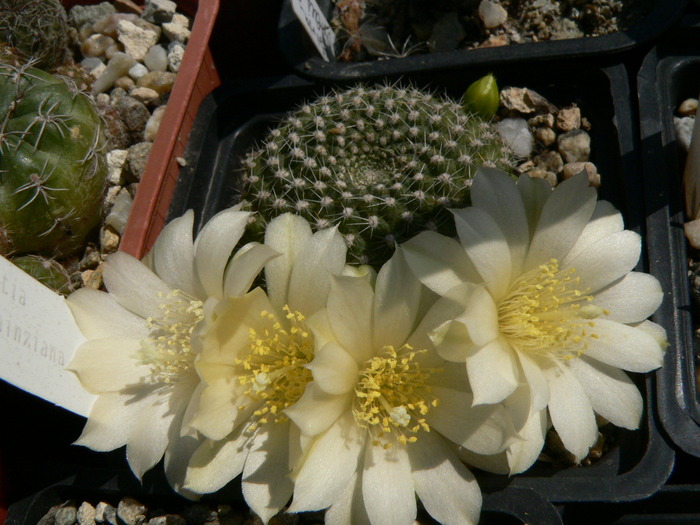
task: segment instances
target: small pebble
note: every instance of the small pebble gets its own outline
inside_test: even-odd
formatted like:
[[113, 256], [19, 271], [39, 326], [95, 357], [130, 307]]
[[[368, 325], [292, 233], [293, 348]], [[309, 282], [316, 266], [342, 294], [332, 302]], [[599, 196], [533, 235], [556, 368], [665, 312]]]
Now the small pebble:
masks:
[[557, 108], [551, 104], [548, 100], [538, 93], [528, 88], [517, 88], [512, 87], [501, 90], [500, 95], [500, 103], [507, 109], [526, 115], [537, 113], [553, 113], [557, 111]]
[[685, 100], [679, 105], [678, 112], [681, 116], [690, 116], [695, 115], [698, 107], [698, 100], [694, 98], [690, 98]]
[[144, 58], [144, 63], [148, 70], [153, 72], [158, 71], [166, 71], [168, 67], [168, 54], [165, 48], [159, 45], [153, 45]]
[[166, 23], [171, 21], [176, 12], [177, 4], [171, 0], [146, 0], [142, 17], [147, 21], [161, 24]]
[[565, 132], [571, 131], [580, 128], [581, 124], [581, 113], [579, 108], [574, 106], [575, 107], [561, 109], [556, 118], [556, 125], [559, 130]]
[[555, 123], [554, 115], [550, 113], [545, 114], [537, 115], [529, 119], [528, 122], [531, 126], [536, 127], [542, 127], [553, 128]]
[[546, 147], [548, 147], [555, 143], [557, 137], [556, 132], [552, 129], [548, 127], [537, 127], [534, 133], [535, 137], [540, 143]]
[[681, 147], [687, 152], [689, 149], [694, 126], [695, 118], [687, 116], [689, 117], [674, 117], [674, 125], [676, 133], [676, 137]]
[[135, 81], [137, 81], [146, 74], [149, 73], [149, 69], [143, 64], [137, 62], [129, 71], [129, 76]]
[[77, 518], [77, 510], [75, 506], [71, 505], [67, 505], [61, 507], [57, 509], [54, 518], [54, 525], [75, 525]]
[[159, 516], [152, 518], [148, 521], [148, 525], [187, 525], [187, 521], [182, 517], [178, 515], [170, 514], [166, 514], [168, 515]]
[[[78, 509], [77, 514], [77, 521], [78, 525], [96, 525], [96, 509], [88, 502], [83, 502]], [[91, 257], [94, 262], [94, 266], [92, 267], [99, 265], [99, 255], [95, 250], [93, 244], [93, 249], [85, 254], [87, 258], [88, 254], [97, 255], [97, 257]]]
[[125, 164], [125, 172], [130, 181], [140, 181], [146, 166], [152, 147], [152, 143], [148, 142], [141, 142], [129, 148], [127, 158]]
[[478, 10], [478, 15], [484, 24], [485, 27], [490, 29], [498, 27], [502, 25], [506, 22], [508, 15], [507, 11], [497, 2], [490, 0], [482, 0], [479, 5]]
[[527, 157], [531, 154], [534, 144], [533, 136], [529, 128], [527, 121], [521, 118], [506, 118], [497, 123], [495, 126], [504, 143], [511, 149], [516, 156], [521, 157]]
[[111, 186], [107, 188], [102, 205], [103, 214], [106, 215], [116, 201], [116, 199], [122, 189], [120, 186]]
[[[143, 525], [146, 521], [146, 507], [134, 498], [126, 497], [121, 499], [118, 505], [117, 512], [118, 517], [127, 525]], [[108, 227], [103, 229], [110, 229]]]
[[161, 106], [156, 108], [146, 124], [144, 132], [144, 140], [150, 142], [154, 142], [156, 138], [163, 116], [165, 112], [166, 106]]
[[[128, 191], [124, 188], [122, 188], [115, 200], [113, 205], [105, 219], [105, 224], [111, 227], [119, 236], [123, 234], [129, 215], [132, 206], [133, 200]], [[103, 245], [103, 251], [106, 249]]]
[[114, 6], [109, 2], [106, 1], [96, 5], [74, 5], [70, 10], [68, 14], [68, 21], [73, 27], [78, 28], [88, 25], [91, 26], [99, 20], [115, 12]]
[[[100, 289], [103, 285], [103, 262], [101, 262], [95, 270], [87, 270], [81, 273], [81, 278], [84, 287], [96, 289]], [[102, 514], [96, 513], [96, 522], [112, 525], [122, 525], [118, 523], [116, 511], [115, 507], [107, 506]], [[99, 515], [103, 516], [103, 520], [97, 519]]]
[[127, 76], [122, 76], [115, 81], [114, 86], [122, 89], [128, 92], [132, 90], [136, 86], [135, 81], [131, 77]]
[[179, 14], [175, 14], [173, 17], [171, 22], [165, 23], [162, 26], [163, 33], [171, 42], [176, 41], [174, 42], [186, 43], [190, 36], [189, 20], [186, 16]]
[[560, 154], [555, 151], [544, 151], [536, 156], [533, 160], [535, 164], [538, 168], [558, 174], [563, 170], [564, 163]]
[[106, 68], [96, 80], [93, 85], [93, 94], [101, 93], [111, 88], [117, 79], [127, 74], [129, 70], [135, 63], [135, 59], [124, 53], [116, 53], [109, 61]]
[[144, 105], [149, 106], [154, 105], [158, 102], [160, 97], [159, 93], [152, 89], [145, 87], [137, 87], [130, 92], [130, 96], [143, 103]]
[[134, 23], [139, 19], [138, 15], [123, 13], [115, 13], [98, 20], [93, 26], [93, 31], [105, 35], [112, 37], [113, 39], [117, 39], [119, 34], [118, 26], [121, 21], [128, 21]]
[[100, 63], [100, 64], [95, 65], [95, 67], [90, 70], [90, 74], [96, 79], [100, 78], [103, 74], [107, 68], [107, 65], [101, 62]]
[[118, 25], [118, 39], [124, 46], [127, 54], [136, 60], [141, 61], [151, 47], [157, 43], [160, 37], [160, 29], [154, 25], [155, 29], [145, 28], [126, 20], [121, 20]]
[[141, 137], [146, 124], [151, 115], [147, 108], [143, 103], [132, 97], [128, 96], [121, 96], [114, 102], [113, 106], [119, 117], [132, 137], [137, 138]]
[[168, 54], [167, 53], [168, 66], [170, 70], [175, 73], [179, 71], [185, 51], [185, 47], [181, 43], [177, 42], [173, 42], [169, 47]]
[[113, 149], [106, 154], [107, 170], [107, 183], [113, 186], [120, 186], [124, 184], [125, 180], [123, 172], [123, 167], [127, 157], [128, 151], [120, 149]]
[[80, 49], [83, 56], [88, 57], [99, 57], [104, 55], [106, 49], [114, 44], [115, 40], [108, 36], [100, 34], [93, 34], [81, 43]]
[[565, 133], [559, 136], [557, 140], [558, 145], [558, 149], [566, 163], [573, 162], [584, 162], [589, 160], [590, 152], [590, 135], [586, 132], [580, 129]]
[[154, 90], [160, 94], [165, 94], [171, 91], [176, 79], [176, 73], [157, 71], [155, 72], [150, 72], [142, 76], [137, 82], [137, 87], [147, 87]]
[[596, 166], [590, 162], [572, 162], [564, 165], [562, 175], [563, 179], [568, 179], [578, 174], [583, 171], [585, 171], [588, 177], [590, 186], [597, 188], [599, 188], [601, 183], [601, 179]]
[[[90, 269], [94, 269], [100, 264], [100, 253], [94, 244], [90, 243], [86, 248], [84, 255], [79, 264], [79, 270], [84, 271]], [[97, 510], [85, 501], [79, 509], [77, 517], [79, 525], [86, 525], [96, 522]], [[82, 509], [86, 505], [91, 508], [92, 522], [90, 522], [90, 513], [89, 509]], [[81, 516], [85, 522], [86, 523], [81, 522]]]
[[684, 228], [685, 234], [688, 241], [691, 246], [696, 249], [700, 249], [700, 219], [696, 219], [685, 223]]
[[556, 186], [558, 182], [557, 176], [553, 173], [542, 169], [536, 168], [527, 172], [527, 175], [532, 178], [537, 178], [546, 180], [552, 187]]

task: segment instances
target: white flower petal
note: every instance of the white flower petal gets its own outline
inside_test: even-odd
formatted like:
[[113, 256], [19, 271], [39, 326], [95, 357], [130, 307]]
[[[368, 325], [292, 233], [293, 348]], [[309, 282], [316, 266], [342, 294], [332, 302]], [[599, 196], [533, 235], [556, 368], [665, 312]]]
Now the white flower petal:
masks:
[[219, 379], [206, 385], [201, 392], [199, 405], [189, 425], [196, 429], [209, 439], [216, 440], [224, 439], [233, 429], [233, 423], [238, 412], [237, 399], [235, 393], [235, 387], [230, 379]]
[[637, 323], [642, 321], [653, 314], [660, 305], [664, 295], [659, 282], [656, 278], [648, 274], [637, 272], [630, 272], [621, 279], [610, 286], [596, 293], [594, 299], [594, 304], [609, 312], [606, 318], [610, 320], [625, 323]]
[[423, 284], [436, 293], [443, 295], [452, 288], [464, 282], [481, 282], [482, 280], [474, 265], [466, 255], [462, 246], [455, 240], [435, 232], [426, 231], [419, 234], [401, 245], [407, 263], [412, 271]]
[[110, 451], [119, 448], [127, 443], [130, 431], [136, 423], [146, 404], [150, 403], [150, 397], [153, 387], [143, 386], [140, 391], [127, 394], [117, 393], [107, 393], [99, 396], [95, 401], [91, 409], [89, 417], [80, 437], [74, 444], [85, 446], [96, 451]]
[[331, 326], [338, 343], [360, 364], [373, 356], [372, 341], [372, 311], [374, 296], [372, 288], [365, 280], [349, 277], [335, 277], [332, 281], [327, 305], [328, 317]]
[[436, 351], [441, 358], [450, 362], [463, 362], [474, 350], [474, 344], [471, 340], [466, 326], [458, 320], [453, 320], [446, 322], [429, 333], [430, 339], [435, 347]]
[[170, 434], [168, 447], [165, 452], [164, 459], [164, 468], [167, 480], [170, 485], [175, 491], [184, 496], [191, 499], [195, 499], [198, 495], [183, 488], [185, 481], [186, 474], [190, 459], [200, 445], [202, 441], [192, 436], [180, 436], [173, 430], [179, 430], [177, 425], [172, 425]]
[[145, 319], [151, 317], [157, 318], [161, 317], [163, 312], [161, 308], [164, 299], [172, 289], [135, 258], [123, 252], [117, 252], [107, 257], [104, 266], [103, 277], [105, 285], [111, 296], [126, 309]]
[[172, 288], [181, 290], [194, 297], [201, 297], [202, 291], [195, 269], [193, 235], [194, 211], [188, 210], [183, 216], [174, 219], [163, 228], [156, 241], [151, 252], [153, 268], [157, 275]]
[[547, 428], [547, 410], [542, 410], [533, 413], [525, 424], [520, 430], [520, 435], [522, 439], [510, 445], [506, 452], [508, 468], [507, 474], [512, 475], [524, 472], [533, 465], [538, 458], [544, 446], [545, 439]]
[[531, 412], [537, 412], [546, 408], [550, 398], [549, 385], [539, 365], [534, 361], [524, 352], [516, 352], [523, 372], [524, 378], [529, 389], [531, 402]]
[[249, 452], [248, 441], [251, 439], [245, 431], [245, 427], [241, 426], [224, 440], [217, 441], [205, 440], [193, 454], [187, 472], [184, 487], [189, 490], [201, 494], [211, 493], [217, 491], [241, 473]]
[[519, 177], [516, 184], [522, 198], [528, 222], [530, 237], [533, 235], [540, 217], [543, 208], [546, 202], [552, 194], [552, 188], [549, 183], [542, 179], [535, 179], [526, 174]]
[[517, 388], [519, 380], [519, 373], [514, 352], [503, 338], [499, 338], [479, 348], [466, 359], [467, 370], [471, 386], [474, 393], [474, 405], [489, 403], [498, 403], [508, 396]]
[[591, 330], [598, 338], [588, 338], [588, 346], [585, 351], [585, 355], [612, 366], [633, 372], [647, 372], [660, 367], [663, 362], [664, 350], [657, 339], [640, 329], [605, 319], [594, 319], [594, 326]]
[[93, 339], [108, 337], [138, 339], [146, 338], [150, 331], [144, 319], [134, 314], [116, 302], [110, 294], [89, 288], [81, 288], [65, 299], [81, 331], [86, 338]]
[[609, 235], [622, 231], [624, 228], [624, 224], [621, 213], [611, 204], [606, 201], [598, 201], [590, 220], [567, 256], [569, 258], [573, 258], [586, 248]]
[[505, 295], [510, 283], [511, 275], [511, 260], [510, 249], [506, 238], [495, 219], [485, 211], [479, 208], [466, 208], [458, 210], [452, 210], [459, 239], [469, 258], [472, 262], [496, 301]]
[[368, 444], [365, 448], [362, 483], [362, 491], [365, 507], [370, 520], [374, 524], [411, 524], [415, 519], [417, 511], [415, 492], [408, 455], [404, 448], [395, 443], [392, 447], [386, 450], [380, 446]]
[[510, 443], [515, 432], [507, 414], [502, 405], [493, 404], [487, 405], [471, 406], [473, 398], [470, 394], [438, 386], [433, 386], [432, 390], [439, 402], [436, 407], [432, 407], [426, 416], [429, 425], [451, 441], [468, 449], [481, 454], [494, 454], [502, 451]]
[[661, 326], [649, 320], [645, 320], [640, 323], [634, 324], [634, 327], [640, 330], [649, 335], [656, 340], [663, 352], [669, 345], [667, 335], [665, 329]]
[[515, 183], [509, 175], [498, 169], [482, 167], [478, 169], [471, 190], [471, 198], [473, 205], [486, 211], [497, 223], [507, 240], [511, 255], [512, 270], [515, 275], [519, 273], [528, 248], [530, 238], [526, 210], [520, 193]]
[[440, 523], [448, 525], [465, 525], [476, 524], [479, 519], [482, 500], [481, 492], [473, 475], [458, 459], [453, 451], [446, 447], [442, 439], [432, 433], [423, 433], [417, 441], [407, 446], [411, 467], [413, 480], [416, 493], [430, 515]]
[[340, 274], [344, 270], [347, 249], [342, 236], [335, 227], [315, 233], [305, 244], [298, 255], [293, 267], [289, 282], [288, 303], [291, 309], [302, 312], [308, 316], [312, 314], [325, 306], [328, 293], [330, 288], [332, 277]]
[[507, 451], [492, 455], [485, 455], [477, 454], [466, 449], [459, 448], [456, 453], [465, 465], [470, 469], [478, 469], [497, 474], [506, 475], [510, 475], [510, 468], [508, 464], [508, 460]]
[[388, 262], [383, 265], [378, 274], [375, 287], [375, 295], [373, 309], [374, 330], [373, 347], [380, 348], [389, 345], [399, 346], [405, 342], [416, 321], [416, 315], [421, 301], [421, 284], [414, 276], [407, 264], [401, 252], [397, 250]]
[[306, 366], [312, 371], [315, 384], [323, 391], [329, 394], [336, 395], [345, 394], [351, 391], [358, 381], [359, 368], [354, 359], [340, 346], [332, 342], [326, 344], [318, 349], [313, 360]]
[[141, 383], [144, 377], [150, 373], [150, 367], [139, 364], [137, 354], [141, 347], [141, 342], [137, 340], [110, 338], [88, 340], [80, 345], [76, 351], [73, 358], [66, 368], [75, 372], [84, 388], [92, 393], [115, 392]]
[[300, 399], [293, 405], [284, 410], [285, 414], [298, 426], [303, 434], [309, 436], [315, 436], [331, 427], [348, 407], [351, 400], [350, 395], [334, 395], [326, 393], [313, 382], [309, 382], [306, 386], [304, 393]]
[[632, 270], [639, 259], [641, 247], [641, 239], [639, 235], [629, 230], [613, 233], [582, 250], [577, 256], [572, 258], [566, 257], [562, 264], [562, 268], [575, 268], [575, 275], [581, 279], [582, 286], [589, 291], [585, 293], [594, 293], [604, 287], [609, 285]]
[[575, 244], [589, 220], [595, 208], [597, 194], [595, 189], [588, 186], [588, 180], [585, 174], [573, 177], [563, 182], [556, 187], [544, 205], [535, 230], [523, 271], [527, 271], [540, 265], [554, 258], [561, 262]]
[[574, 455], [577, 461], [582, 460], [588, 453], [590, 448], [598, 438], [598, 430], [592, 406], [581, 385], [565, 365], [560, 367], [547, 369], [545, 373], [549, 382], [551, 395], [549, 403], [549, 412], [553, 424], [566, 449]]
[[585, 355], [580, 359], [570, 360], [567, 364], [580, 383], [589, 399], [594, 411], [617, 426], [633, 430], [639, 428], [643, 407], [642, 397], [636, 386], [625, 372], [618, 369], [593, 360], [586, 359]]
[[266, 286], [271, 302], [280, 310], [287, 302], [289, 281], [294, 263], [297, 259], [302, 248], [312, 236], [312, 231], [308, 222], [300, 216], [286, 213], [273, 219], [267, 226], [265, 232], [265, 244], [281, 255], [268, 263], [265, 268]]
[[195, 257], [197, 274], [207, 296], [223, 299], [223, 283], [224, 271], [235, 247], [243, 234], [251, 212], [243, 212], [230, 208], [218, 213], [203, 226], [195, 242]]
[[341, 495], [326, 512], [324, 518], [325, 525], [372, 525], [367, 515], [362, 496], [362, 480], [361, 471], [354, 474]]
[[256, 443], [251, 449], [246, 460], [243, 473], [242, 489], [246, 502], [265, 524], [284, 507], [292, 496], [293, 488], [293, 481], [289, 478], [288, 461], [289, 439], [289, 425], [270, 421], [261, 430], [256, 437]]
[[268, 246], [257, 243], [249, 243], [237, 251], [226, 269], [224, 280], [224, 297], [234, 297], [241, 296], [247, 292], [255, 279], [267, 263], [279, 255], [278, 253]]
[[306, 458], [301, 462], [300, 471], [296, 473], [294, 495], [288, 512], [300, 512], [324, 509], [338, 501], [345, 492], [348, 484], [358, 469], [365, 443], [367, 431], [357, 425], [351, 413], [347, 411], [338, 421], [314, 441]]

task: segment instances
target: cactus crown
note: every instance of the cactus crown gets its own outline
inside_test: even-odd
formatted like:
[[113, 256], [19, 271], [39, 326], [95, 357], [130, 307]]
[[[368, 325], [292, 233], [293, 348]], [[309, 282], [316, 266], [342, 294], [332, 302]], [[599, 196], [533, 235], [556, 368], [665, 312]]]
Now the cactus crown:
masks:
[[58, 65], [64, 60], [69, 43], [67, 15], [60, 0], [0, 0], [0, 40], [5, 42], [16, 48], [23, 54], [25, 59], [33, 58], [37, 67], [50, 68]]
[[400, 242], [424, 229], [436, 229], [450, 234], [451, 223], [445, 209], [469, 203], [469, 189], [477, 168], [485, 165], [509, 169], [512, 163], [512, 153], [505, 147], [489, 122], [468, 112], [457, 102], [410, 87], [385, 85], [377, 87], [358, 86], [344, 91], [333, 92], [301, 107], [286, 117], [269, 134], [261, 146], [249, 153], [245, 159], [241, 198], [249, 208], [258, 212], [250, 229], [260, 236], [269, 220], [284, 212], [293, 212], [303, 216], [318, 230], [337, 224], [349, 247], [349, 262], [379, 265], [389, 257], [396, 242]]

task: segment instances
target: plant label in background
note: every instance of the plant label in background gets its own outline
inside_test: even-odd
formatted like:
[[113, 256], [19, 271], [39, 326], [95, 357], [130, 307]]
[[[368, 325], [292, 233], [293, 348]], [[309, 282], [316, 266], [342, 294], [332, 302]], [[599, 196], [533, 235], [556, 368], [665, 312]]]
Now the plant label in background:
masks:
[[96, 396], [88, 393], [83, 389], [75, 375], [64, 368], [71, 359], [76, 349], [85, 339], [81, 333], [63, 297], [49, 289], [2, 257], [0, 257], [0, 378], [20, 388], [80, 415], [87, 416]]
[[316, 0], [291, 0], [292, 7], [294, 12], [309, 35], [312, 41], [324, 60], [329, 61], [334, 56], [335, 36], [327, 20], [317, 4]]

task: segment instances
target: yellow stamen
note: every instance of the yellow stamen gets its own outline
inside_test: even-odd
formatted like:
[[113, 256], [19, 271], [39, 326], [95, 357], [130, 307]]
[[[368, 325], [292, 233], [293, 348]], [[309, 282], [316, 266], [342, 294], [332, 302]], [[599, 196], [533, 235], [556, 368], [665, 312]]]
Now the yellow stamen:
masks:
[[235, 362], [240, 367], [239, 382], [247, 387], [244, 393], [255, 401], [263, 401], [253, 414], [256, 421], [247, 428], [252, 432], [260, 425], [272, 420], [276, 422], [288, 421], [283, 410], [297, 402], [304, 392], [306, 385], [312, 378], [312, 372], [305, 366], [313, 359], [314, 351], [313, 338], [306, 325], [304, 316], [300, 312], [292, 311], [286, 304], [283, 308], [287, 325], [282, 324], [273, 313], [262, 311], [259, 316], [270, 323], [260, 334], [253, 328], [249, 328], [250, 351], [246, 357]]
[[390, 442], [382, 443], [382, 438], [392, 433], [402, 445], [415, 442], [419, 431], [431, 431], [424, 417], [432, 407], [437, 406], [437, 400], [431, 393], [431, 387], [426, 382], [433, 374], [441, 370], [436, 368], [423, 368], [415, 357], [426, 350], [415, 351], [408, 345], [404, 345], [397, 350], [392, 346], [385, 346], [379, 354], [365, 362], [360, 374], [360, 378], [355, 388], [355, 398], [352, 409], [355, 420], [361, 427], [376, 430], [374, 444], [390, 447]]
[[193, 370], [194, 353], [191, 346], [191, 336], [195, 327], [203, 317], [202, 307], [203, 303], [180, 290], [174, 290], [163, 296], [164, 301], [159, 307], [163, 313], [159, 318], [147, 318], [147, 325], [150, 330], [150, 337], [141, 341], [141, 348], [135, 356], [139, 363], [151, 367], [151, 373], [148, 381], [153, 384], [163, 383], [167, 384], [175, 382], [181, 379]]
[[591, 303], [593, 299], [585, 290], [579, 290], [580, 278], [575, 276], [575, 269], [559, 270], [559, 263], [555, 258], [525, 274], [513, 284], [498, 308], [499, 325], [500, 331], [514, 348], [535, 355], [566, 360], [583, 354], [587, 348], [589, 339], [598, 337], [589, 329], [596, 327], [592, 320], [602, 315], [608, 315], [606, 311]]

